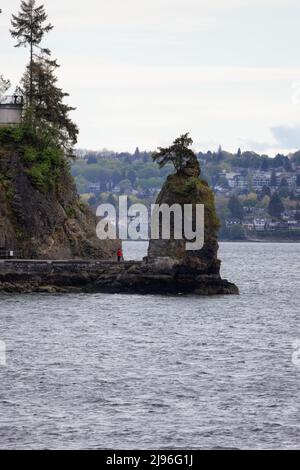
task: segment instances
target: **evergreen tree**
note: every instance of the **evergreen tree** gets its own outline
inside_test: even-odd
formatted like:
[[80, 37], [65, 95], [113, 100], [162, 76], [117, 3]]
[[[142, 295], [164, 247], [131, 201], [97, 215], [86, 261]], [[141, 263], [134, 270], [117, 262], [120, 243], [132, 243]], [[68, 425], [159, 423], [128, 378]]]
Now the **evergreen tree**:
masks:
[[136, 171], [132, 170], [129, 170], [127, 176], [127, 177], [130, 181], [133, 187], [134, 187], [135, 183], [136, 183], [137, 175]]
[[139, 159], [140, 157], [140, 152], [139, 147], [136, 147], [136, 149], [134, 153], [134, 157], [135, 159]]
[[167, 148], [159, 147], [157, 152], [155, 152], [152, 156], [154, 162], [157, 162], [160, 168], [164, 167], [166, 164], [171, 163], [173, 164], [178, 174], [181, 174], [186, 166], [193, 162], [197, 160], [195, 153], [189, 148], [192, 145], [193, 141], [189, 136], [189, 133], [187, 133], [174, 140], [173, 145]]
[[242, 153], [240, 147], [237, 152], [237, 158], [241, 158], [242, 157]]
[[269, 203], [268, 207], [268, 211], [269, 215], [273, 217], [280, 218], [282, 213], [284, 212], [284, 206], [277, 192], [275, 192], [272, 196]]
[[64, 99], [70, 96], [57, 86], [57, 78], [55, 72], [59, 66], [56, 61], [51, 58], [51, 53], [49, 49], [40, 46], [42, 40], [45, 34], [54, 28], [47, 20], [47, 15], [43, 5], [37, 6], [35, 0], [21, 1], [21, 10], [17, 16], [13, 14], [12, 23], [13, 28], [11, 31], [12, 36], [18, 40], [16, 47], [25, 46], [30, 48], [30, 61], [23, 76], [20, 89], [23, 95], [25, 103], [25, 122], [29, 123], [33, 128], [41, 134], [49, 134], [54, 142], [64, 149], [65, 155], [72, 156], [72, 151], [73, 147], [77, 141], [78, 129], [69, 116], [70, 111], [75, 109], [64, 103]]
[[60, 146], [62, 146], [69, 157], [72, 153], [72, 147], [77, 143], [78, 128], [72, 121], [69, 116], [69, 112], [76, 109], [64, 103], [64, 99], [70, 95], [57, 86], [58, 80], [54, 72], [58, 67], [56, 61], [45, 60], [43, 57], [33, 63], [32, 84], [30, 67], [28, 67], [21, 82], [21, 89], [25, 98], [32, 92], [32, 101], [29, 109], [30, 115], [30, 119], [33, 123], [36, 129], [43, 131], [48, 128], [57, 140]]
[[116, 186], [122, 179], [122, 175], [119, 170], [114, 170], [111, 176], [111, 180], [113, 184], [113, 186]]
[[278, 194], [280, 198], [285, 198], [289, 196], [290, 192], [288, 183], [286, 179], [287, 178], [282, 178], [280, 184], [279, 188], [278, 189]]
[[222, 145], [219, 145], [218, 150], [216, 154], [216, 158], [215, 159], [217, 164], [221, 162], [223, 160], [224, 156], [223, 150], [221, 146]]
[[34, 62], [36, 57], [38, 57], [35, 52], [38, 48], [39, 53], [46, 55], [50, 55], [49, 49], [40, 47], [40, 45], [45, 34], [52, 30], [53, 26], [49, 23], [45, 24], [47, 20], [47, 15], [43, 5], [37, 6], [35, 0], [26, 0], [28, 1], [21, 0], [21, 10], [17, 15], [13, 15], [11, 22], [12, 28], [10, 31], [13, 38], [17, 40], [17, 43], [15, 47], [29, 47], [30, 51], [29, 74], [29, 104], [32, 105], [33, 95], [33, 86]]
[[286, 172], [292, 172], [293, 170], [293, 169], [290, 159], [287, 157], [286, 156], [283, 167]]
[[277, 185], [277, 179], [275, 170], [272, 170], [271, 174], [270, 185], [272, 187], [276, 187]]
[[268, 158], [263, 158], [261, 165], [261, 171], [265, 171], [264, 172], [269, 170], [269, 162]]
[[237, 196], [233, 195], [234, 196], [231, 196], [228, 202], [228, 209], [229, 209], [232, 216], [232, 217], [236, 218], [240, 221], [242, 221], [244, 216], [244, 211], [242, 206]]

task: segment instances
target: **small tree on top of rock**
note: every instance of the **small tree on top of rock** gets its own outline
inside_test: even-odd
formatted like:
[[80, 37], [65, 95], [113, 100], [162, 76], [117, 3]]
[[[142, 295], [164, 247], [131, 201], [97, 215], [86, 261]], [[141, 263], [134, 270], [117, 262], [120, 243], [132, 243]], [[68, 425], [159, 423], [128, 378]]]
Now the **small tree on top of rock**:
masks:
[[193, 144], [193, 140], [189, 137], [189, 133], [187, 133], [182, 135], [178, 138], [174, 140], [173, 145], [167, 148], [159, 147], [157, 152], [155, 152], [152, 156], [154, 162], [158, 163], [160, 168], [164, 167], [166, 164], [171, 163], [173, 164], [176, 170], [177, 174], [183, 174], [185, 169], [193, 164], [197, 159], [195, 154], [189, 147]]

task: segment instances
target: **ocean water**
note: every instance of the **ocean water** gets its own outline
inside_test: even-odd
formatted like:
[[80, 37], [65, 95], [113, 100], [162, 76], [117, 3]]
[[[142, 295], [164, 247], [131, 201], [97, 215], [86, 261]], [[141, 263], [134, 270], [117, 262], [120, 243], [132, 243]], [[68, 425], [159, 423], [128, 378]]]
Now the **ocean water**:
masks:
[[[0, 449], [154, 449], [221, 449], [295, 449], [300, 447], [300, 355], [294, 347], [300, 349], [300, 293], [299, 284], [300, 244], [275, 244], [221, 243], [222, 275], [240, 286], [240, 296], [196, 297], [139, 296], [95, 294], [43, 295], [0, 295]], [[125, 248], [126, 257], [143, 257], [145, 244], [131, 244]]]

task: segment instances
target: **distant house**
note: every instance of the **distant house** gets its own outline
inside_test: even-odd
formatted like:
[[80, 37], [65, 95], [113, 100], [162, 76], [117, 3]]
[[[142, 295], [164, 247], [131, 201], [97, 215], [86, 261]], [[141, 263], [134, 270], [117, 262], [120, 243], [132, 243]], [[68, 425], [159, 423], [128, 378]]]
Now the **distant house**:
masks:
[[251, 176], [251, 180], [253, 188], [256, 190], [260, 190], [265, 186], [269, 187], [270, 185], [271, 179], [271, 175], [270, 173], [262, 172], [254, 172]]
[[112, 190], [112, 193], [117, 194], [119, 194], [121, 192], [121, 188], [119, 186], [115, 186]]
[[272, 221], [267, 224], [267, 230], [275, 231], [276, 230], [285, 230], [289, 228], [288, 224], [287, 222], [279, 221]]
[[94, 192], [99, 192], [101, 190], [101, 186], [100, 182], [96, 183], [90, 183], [88, 187], [89, 192], [93, 193]]
[[246, 174], [245, 173], [241, 173], [234, 176], [233, 180], [234, 180], [235, 187], [239, 190], [244, 191], [248, 189], [248, 179]]
[[226, 221], [226, 226], [240, 225], [238, 224], [240, 224], [240, 220], [236, 218], [228, 218]]
[[288, 220], [287, 222], [289, 229], [299, 229], [300, 227], [300, 223], [298, 221], [294, 220]]
[[247, 214], [253, 213], [255, 208], [251, 206], [243, 206], [243, 209], [246, 215]]
[[248, 230], [254, 230], [255, 227], [253, 222], [243, 222], [242, 224], [245, 229]]
[[293, 189], [296, 187], [297, 179], [297, 174], [293, 174], [285, 172], [281, 172], [277, 174], [277, 178], [279, 182], [283, 180], [283, 178], [287, 182], [289, 189]]
[[268, 222], [267, 227], [267, 229], [272, 231], [277, 229], [278, 227], [278, 222], [276, 222], [270, 221], [272, 222]]
[[248, 185], [249, 187], [247, 174], [244, 170], [243, 172], [237, 173], [230, 172], [223, 174], [222, 172], [222, 176], [226, 178], [227, 181], [230, 188], [236, 190], [241, 193], [248, 191]]
[[234, 189], [236, 186], [236, 181], [235, 177], [237, 176], [237, 173], [235, 173], [229, 172], [225, 174], [225, 176], [227, 180], [228, 184], [231, 189]]
[[215, 193], [217, 193], [226, 194], [228, 191], [229, 190], [225, 188], [220, 186], [215, 186], [214, 189]]
[[266, 227], [266, 223], [267, 223], [266, 219], [254, 219], [253, 223], [254, 225], [254, 229], [257, 231], [265, 231]]
[[286, 221], [293, 220], [295, 215], [297, 211], [295, 210], [287, 210], [289, 211], [284, 211], [281, 216], [284, 221]]

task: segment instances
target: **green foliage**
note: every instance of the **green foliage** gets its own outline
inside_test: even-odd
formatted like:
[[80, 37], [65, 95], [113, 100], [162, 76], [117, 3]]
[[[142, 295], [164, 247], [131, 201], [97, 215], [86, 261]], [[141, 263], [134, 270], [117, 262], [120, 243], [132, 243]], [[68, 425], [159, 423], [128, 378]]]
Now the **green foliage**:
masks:
[[0, 144], [4, 146], [12, 146], [19, 145], [23, 140], [26, 133], [26, 130], [21, 126], [8, 126], [4, 127], [0, 127]]
[[154, 178], [142, 179], [138, 179], [137, 182], [138, 187], [142, 189], [159, 188], [163, 185], [164, 181], [164, 179], [162, 178], [156, 178], [152, 177]]
[[121, 192], [122, 193], [126, 193], [126, 191], [130, 190], [132, 187], [131, 183], [129, 179], [125, 179], [123, 180], [119, 183], [119, 184]]
[[27, 173], [33, 184], [35, 186], [39, 189], [43, 190], [47, 190], [46, 189], [48, 185], [48, 181], [46, 176], [49, 172], [49, 166], [45, 164], [37, 163], [27, 170]]
[[24, 162], [28, 164], [33, 163], [37, 160], [38, 156], [38, 152], [37, 151], [34, 147], [29, 146], [24, 148], [24, 153], [23, 158]]
[[66, 210], [65, 211], [69, 219], [70, 218], [75, 218], [76, 214], [75, 209], [72, 207], [68, 207], [64, 209]]
[[82, 194], [88, 192], [90, 183], [101, 182], [103, 187], [103, 183], [107, 186], [107, 190], [110, 190], [125, 180], [129, 180], [133, 189], [140, 190], [145, 190], [151, 188], [160, 188], [163, 184], [166, 178], [172, 171], [172, 166], [168, 165], [160, 170], [155, 163], [144, 162], [143, 160], [135, 161], [129, 163], [124, 160], [115, 160], [107, 158], [101, 158], [94, 164], [90, 164], [85, 160], [77, 160], [72, 163], [71, 171], [76, 180], [78, 191]]
[[[203, 204], [205, 209], [205, 230], [206, 234], [211, 234], [217, 231], [220, 226], [220, 222], [216, 212], [215, 206], [214, 195], [212, 191], [207, 184], [207, 183], [200, 179], [195, 177], [186, 178], [185, 176], [178, 174], [173, 174], [168, 177], [164, 187], [165, 192], [176, 195], [176, 200], [181, 202], [179, 204]], [[188, 180], [192, 180], [191, 187], [194, 188], [192, 193], [186, 190]]]
[[32, 129], [26, 125], [4, 127], [0, 129], [0, 144], [7, 148], [11, 148], [18, 152], [25, 165], [25, 171], [31, 180], [33, 185], [43, 191], [54, 189], [59, 175], [63, 167], [66, 167], [63, 151], [57, 144], [55, 134], [46, 130], [37, 132], [36, 130]]
[[186, 182], [184, 187], [184, 191], [187, 193], [193, 193], [197, 190], [199, 179], [195, 177], [190, 177]]
[[290, 194], [290, 192], [289, 187], [285, 186], [283, 186], [278, 189], [278, 193], [279, 197], [285, 199], [283, 198], [287, 198]]

